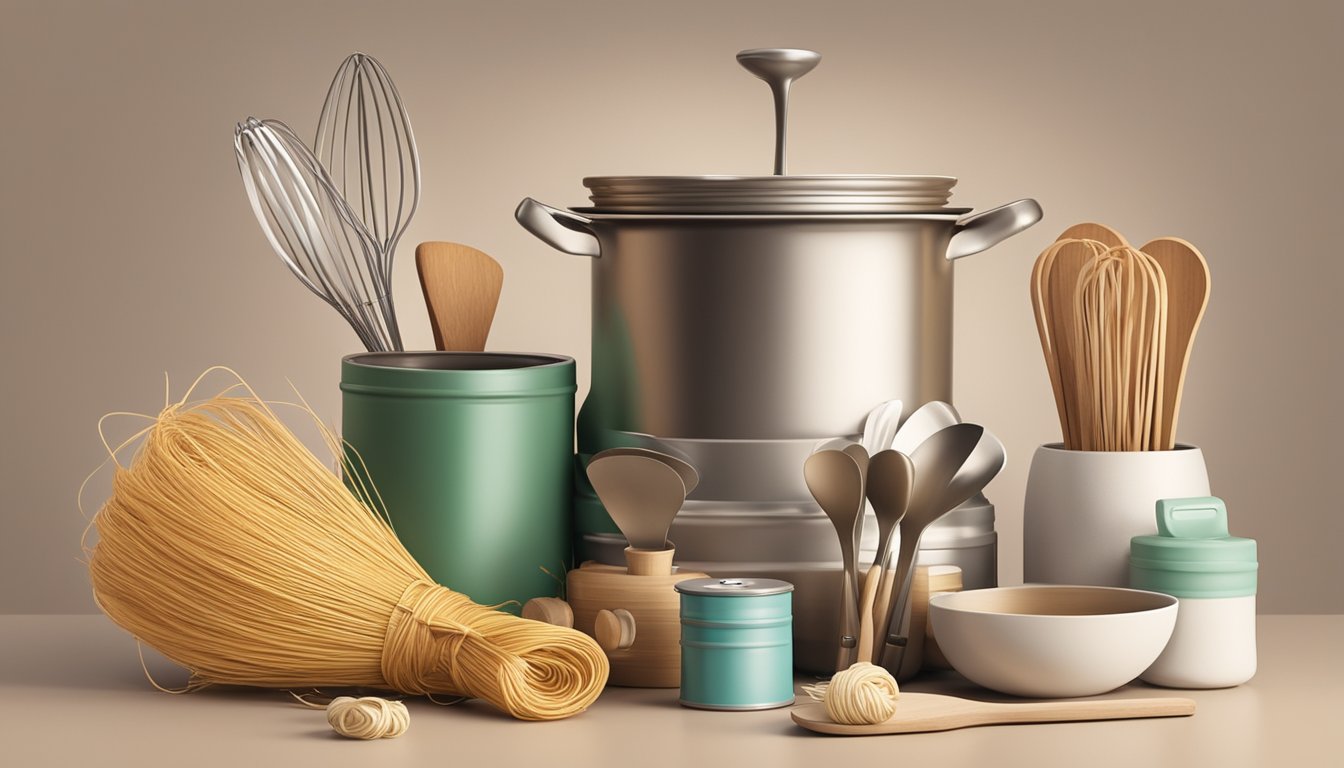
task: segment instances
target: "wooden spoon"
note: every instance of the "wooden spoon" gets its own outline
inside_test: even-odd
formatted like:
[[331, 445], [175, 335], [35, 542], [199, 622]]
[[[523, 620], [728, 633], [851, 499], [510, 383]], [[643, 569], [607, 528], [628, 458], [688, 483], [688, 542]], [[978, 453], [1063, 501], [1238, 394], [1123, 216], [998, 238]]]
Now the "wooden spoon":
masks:
[[794, 722], [806, 729], [830, 735], [871, 735], [913, 733], [950, 730], [967, 727], [1006, 724], [1064, 722], [1184, 716], [1194, 715], [1195, 701], [1185, 698], [1153, 698], [1049, 701], [1024, 701], [1020, 703], [991, 703], [938, 694], [902, 692], [899, 697], [894, 715], [885, 722], [871, 725], [847, 725], [832, 721], [826, 712], [824, 704], [806, 704], [793, 709], [790, 714]]
[[1056, 243], [1038, 259], [1037, 287], [1033, 297], [1037, 307], [1038, 321], [1045, 329], [1042, 334], [1043, 346], [1048, 344], [1047, 365], [1054, 365], [1054, 373], [1058, 378], [1057, 403], [1060, 407], [1065, 448], [1072, 450], [1081, 449], [1087, 426], [1084, 422], [1087, 416], [1079, 395], [1077, 356], [1080, 347], [1074, 302], [1083, 268], [1106, 248], [1096, 241], [1075, 240]]
[[496, 310], [503, 282], [503, 269], [492, 257], [470, 246], [448, 242], [424, 242], [416, 248], [416, 262], [422, 288], [430, 316], [436, 349], [453, 351], [483, 351]]
[[1155, 449], [1170, 450], [1175, 446], [1175, 434], [1186, 372], [1193, 342], [1208, 303], [1210, 292], [1210, 277], [1206, 260], [1194, 246], [1181, 238], [1167, 237], [1151, 241], [1139, 249], [1157, 261], [1165, 276], [1167, 297], [1166, 339], [1164, 356], [1160, 428], [1155, 441]]
[[1072, 239], [1084, 239], [1098, 241], [1110, 248], [1121, 246], [1128, 246], [1127, 240], [1116, 230], [1106, 225], [1093, 222], [1083, 222], [1070, 227], [1060, 234], [1056, 241]]
[[[1066, 251], [1063, 269], [1067, 271], [1060, 275], [1060, 285], [1076, 286], [1078, 276], [1088, 257], [1109, 248], [1127, 246], [1125, 238], [1109, 226], [1093, 222], [1084, 222], [1070, 227], [1060, 234], [1055, 243], [1043, 252], [1034, 264], [1031, 280], [1031, 297], [1050, 382], [1054, 393], [1065, 448], [1078, 449], [1081, 442], [1073, 348], [1057, 337], [1058, 316], [1052, 314], [1057, 306], [1062, 307], [1069, 303], [1072, 292], [1070, 287], [1067, 296], [1058, 296], [1059, 291], [1052, 288], [1053, 274], [1061, 250]], [[1060, 245], [1070, 240], [1087, 240], [1087, 251], [1080, 245]]]

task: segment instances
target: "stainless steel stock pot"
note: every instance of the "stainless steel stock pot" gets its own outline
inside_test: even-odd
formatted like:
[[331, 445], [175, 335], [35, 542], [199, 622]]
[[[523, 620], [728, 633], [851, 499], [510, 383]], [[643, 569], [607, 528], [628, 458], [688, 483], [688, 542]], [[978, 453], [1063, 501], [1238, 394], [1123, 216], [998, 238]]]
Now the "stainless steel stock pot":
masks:
[[[563, 252], [593, 257], [593, 390], [580, 433], [612, 430], [686, 439], [800, 439], [857, 432], [867, 411], [883, 399], [898, 398], [909, 404], [951, 399], [953, 260], [984, 250], [1040, 219], [1035, 201], [1022, 200], [976, 215], [957, 208], [883, 212], [883, 183], [952, 182], [945, 177], [691, 177], [707, 188], [723, 187], [722, 195], [696, 197], [695, 213], [672, 213], [677, 196], [662, 205], [652, 191], [687, 186], [683, 177], [647, 178], [641, 204], [619, 202], [564, 212], [527, 198], [518, 209], [518, 219], [529, 231]], [[803, 189], [822, 185], [849, 193], [835, 201], [816, 196], [810, 205], [767, 193], [771, 187]], [[763, 190], [758, 198], [736, 196], [738, 182]], [[596, 190], [623, 179], [589, 178], [584, 184]], [[716, 201], [724, 203], [724, 213], [707, 213]]]
[[[839, 548], [831, 525], [807, 493], [802, 464], [819, 439], [857, 435], [869, 410], [885, 400], [901, 399], [908, 412], [931, 400], [952, 400], [953, 261], [989, 248], [1038, 221], [1042, 213], [1035, 200], [1020, 200], [980, 213], [948, 205], [955, 178], [923, 175], [777, 175], [773, 176], [609, 176], [584, 179], [592, 205], [561, 209], [525, 198], [515, 213], [522, 226], [559, 251], [592, 259], [592, 388], [577, 420], [580, 461], [611, 446], [642, 446], [678, 455], [696, 466], [702, 479], [669, 532], [683, 566], [710, 574], [784, 579], [795, 584], [795, 664], [822, 672], [834, 659]], [[928, 560], [935, 562], [971, 558], [968, 570], [994, 580], [993, 508], [982, 498], [964, 508]], [[624, 541], [579, 473], [576, 518], [578, 558], [621, 564]], [[819, 57], [810, 52], [772, 49], [738, 54], [754, 75], [772, 66], [811, 68]], [[771, 83], [777, 99], [776, 172], [783, 173], [783, 90]], [[865, 521], [866, 561], [876, 546], [875, 522]], [[967, 578], [966, 588], [994, 586]]]

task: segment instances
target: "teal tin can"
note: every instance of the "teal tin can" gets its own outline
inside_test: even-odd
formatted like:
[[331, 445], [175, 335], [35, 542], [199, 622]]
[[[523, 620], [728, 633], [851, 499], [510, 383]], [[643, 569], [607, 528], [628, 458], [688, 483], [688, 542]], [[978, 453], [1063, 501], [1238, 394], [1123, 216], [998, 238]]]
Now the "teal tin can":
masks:
[[759, 710], [790, 706], [794, 701], [792, 627], [792, 583], [770, 579], [701, 578], [682, 581], [674, 585], [680, 596], [681, 638], [681, 675], [680, 704], [689, 707], [714, 710]]
[[556, 595], [560, 584], [551, 574], [564, 574], [571, 562], [575, 361], [562, 355], [444, 352], [386, 352], [349, 355], [342, 360], [343, 435], [353, 472], [371, 484], [400, 541], [434, 580], [487, 606], [517, 601], [505, 607], [515, 611], [530, 598]]

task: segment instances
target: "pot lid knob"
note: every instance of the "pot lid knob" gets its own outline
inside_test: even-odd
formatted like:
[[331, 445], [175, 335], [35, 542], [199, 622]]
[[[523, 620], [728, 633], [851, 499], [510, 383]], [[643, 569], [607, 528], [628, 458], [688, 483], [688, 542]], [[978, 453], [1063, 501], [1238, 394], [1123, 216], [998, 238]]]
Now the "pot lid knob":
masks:
[[774, 175], [785, 175], [786, 122], [789, 90], [793, 81], [805, 75], [817, 66], [821, 58], [819, 53], [803, 49], [766, 48], [743, 50], [737, 54], [737, 60], [745, 69], [769, 84], [774, 98], [776, 131]]

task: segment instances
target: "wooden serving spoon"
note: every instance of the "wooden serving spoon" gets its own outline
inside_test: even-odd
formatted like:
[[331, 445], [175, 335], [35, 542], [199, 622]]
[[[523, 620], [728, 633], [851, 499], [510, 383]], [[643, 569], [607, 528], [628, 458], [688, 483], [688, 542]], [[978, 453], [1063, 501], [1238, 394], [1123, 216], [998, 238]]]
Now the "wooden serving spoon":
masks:
[[1060, 234], [1056, 241], [1071, 239], [1084, 239], [1098, 241], [1110, 248], [1122, 246], [1128, 246], [1127, 240], [1116, 230], [1106, 225], [1093, 222], [1083, 222], [1070, 227]]
[[1208, 303], [1210, 292], [1210, 276], [1206, 260], [1194, 246], [1181, 238], [1167, 237], [1153, 240], [1140, 249], [1156, 260], [1166, 278], [1167, 306], [1165, 351], [1164, 355], [1160, 428], [1152, 446], [1158, 450], [1171, 450], [1175, 444], [1175, 434], [1186, 372], [1193, 342]]
[[1007, 724], [1065, 722], [1183, 716], [1194, 715], [1195, 701], [1185, 698], [1157, 698], [1045, 701], [1026, 701], [1019, 703], [991, 703], [938, 694], [902, 692], [899, 697], [894, 715], [885, 722], [871, 725], [852, 725], [836, 723], [827, 715], [824, 704], [806, 704], [793, 709], [790, 714], [794, 722], [806, 729], [830, 735], [877, 735], [942, 731], [968, 727]]
[[[1085, 222], [1068, 227], [1035, 262], [1031, 278], [1031, 297], [1048, 373], [1055, 398], [1065, 448], [1078, 449], [1081, 440], [1074, 361], [1075, 357], [1072, 340], [1059, 338], [1061, 320], [1068, 325], [1072, 316], [1072, 294], [1083, 265], [1091, 256], [1109, 248], [1127, 246], [1125, 238], [1111, 227], [1096, 222]], [[1061, 250], [1065, 251], [1058, 283], [1054, 283], [1054, 272]], [[1059, 244], [1071, 240], [1084, 240], [1101, 245], [1082, 244], [1063, 246]], [[1069, 314], [1055, 315], [1056, 308], [1066, 310]], [[1055, 285], [1067, 287], [1063, 292]]]
[[416, 264], [430, 317], [436, 349], [452, 351], [483, 351], [496, 310], [503, 282], [503, 270], [495, 259], [472, 247], [452, 242], [424, 242], [416, 248]]
[[1085, 414], [1079, 399], [1079, 384], [1076, 367], [1080, 341], [1075, 323], [1076, 313], [1074, 303], [1080, 277], [1087, 263], [1106, 250], [1105, 246], [1097, 241], [1079, 240], [1066, 240], [1053, 245], [1039, 258], [1034, 277], [1033, 302], [1037, 309], [1038, 325], [1042, 327], [1042, 348], [1048, 346], [1047, 361], [1056, 390], [1057, 406], [1060, 411], [1065, 448], [1075, 451], [1081, 447], [1085, 426], [1083, 422]]

